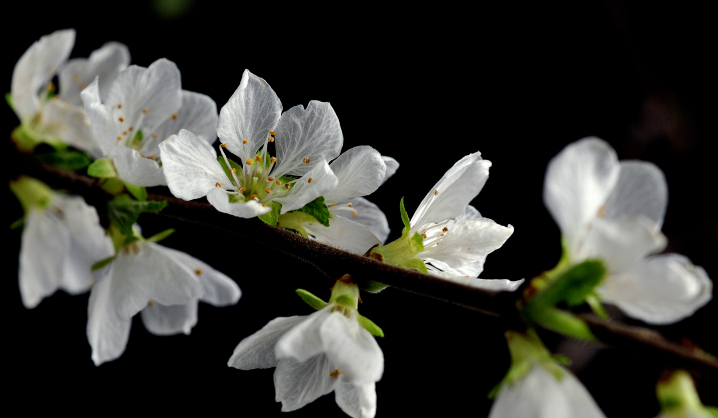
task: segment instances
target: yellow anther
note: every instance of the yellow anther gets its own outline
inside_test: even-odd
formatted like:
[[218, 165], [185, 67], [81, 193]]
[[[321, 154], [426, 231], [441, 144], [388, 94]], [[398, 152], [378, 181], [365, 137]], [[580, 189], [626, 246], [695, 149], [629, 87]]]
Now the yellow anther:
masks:
[[243, 142], [243, 144], [248, 144], [249, 140], [248, 142], [248, 139], [244, 139]]
[[267, 141], [270, 142], [274, 142], [274, 138], [270, 136], [271, 137], [268, 137]]
[[124, 118], [123, 117], [119, 117], [119, 122], [124, 122]]
[[311, 183], [313, 180], [313, 178], [309, 178], [308, 181], [308, 183]]
[[442, 231], [444, 232], [448, 232], [448, 228], [446, 227], [444, 227]]
[[273, 177], [267, 177], [267, 180], [271, 182], [275, 180], [274, 179]]
[[148, 109], [146, 108], [144, 108], [142, 112], [145, 114], [149, 113], [148, 112]]
[[285, 186], [286, 189], [290, 189], [291, 185], [288, 183], [286, 183]]
[[201, 275], [202, 274], [202, 270], [198, 268], [198, 269], [195, 270], [195, 274], [197, 275]]
[[221, 183], [218, 182], [214, 185], [219, 188], [220, 187], [222, 187]]
[[276, 181], [275, 179], [275, 184], [280, 185], [281, 185], [281, 181], [277, 179]]
[[255, 194], [253, 194], [252, 197], [252, 199], [258, 201], [259, 199], [259, 197]]
[[158, 135], [156, 133], [152, 135], [153, 139], [157, 139]]
[[233, 168], [229, 171], [233, 174], [236, 174], [236, 170], [237, 169]]
[[172, 117], [173, 120], [175, 120], [179, 117], [178, 116], [177, 114], [173, 114]]
[[467, 275], [464, 277], [471, 278], [469, 277], [471, 276]]
[[308, 158], [304, 158], [303, 161], [304, 163], [308, 164], [310, 161], [310, 159]]
[[353, 204], [352, 203], [348, 203], [349, 208], [350, 207], [353, 207]]
[[247, 190], [246, 189], [245, 187], [240, 187], [239, 192], [243, 192]]
[[251, 165], [249, 166], [253, 165], [254, 161], [252, 158], [248, 158], [245, 163], [247, 165]]
[[439, 235], [441, 236], [439, 237], [442, 237], [446, 235], [443, 233]]
[[276, 136], [276, 131], [270, 131], [270, 133], [269, 131], [270, 135], [274, 136], [275, 134]]
[[266, 207], [266, 204], [262, 204], [262, 207]]
[[220, 147], [225, 148], [227, 147], [227, 144], [220, 144]]
[[117, 138], [118, 142], [120, 140], [122, 140], [122, 136], [118, 136]]
[[271, 163], [274, 163], [278, 160], [274, 157], [271, 157], [270, 160]]
[[260, 155], [256, 155], [255, 157], [257, 162], [261, 162], [262, 161], [262, 157]]
[[427, 234], [425, 233], [422, 234], [423, 238], [427, 239], [425, 238], [427, 238]]
[[126, 136], [128, 135], [128, 131], [123, 131], [123, 135]]
[[267, 193], [270, 193], [271, 191], [272, 190], [268, 187], [263, 190]]
[[330, 372], [330, 377], [336, 377], [340, 375], [340, 371], [337, 369], [334, 371]]
[[357, 211], [353, 210], [352, 213], [352, 217], [357, 217], [358, 215]]
[[118, 109], [121, 109], [122, 107], [121, 103], [120, 105], [119, 103], [117, 106]]
[[149, 156], [148, 158], [154, 161], [156, 160], [156, 157], [153, 155]]
[[434, 193], [435, 196], [439, 194], [438, 190], [435, 190]]
[[129, 129], [129, 131], [133, 131], [134, 127], [132, 126], [130, 126]]

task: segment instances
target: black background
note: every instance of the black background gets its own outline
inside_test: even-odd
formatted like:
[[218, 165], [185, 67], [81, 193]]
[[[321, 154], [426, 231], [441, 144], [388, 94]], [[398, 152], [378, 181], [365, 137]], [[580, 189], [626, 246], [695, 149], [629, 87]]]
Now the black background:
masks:
[[[149, 3], [114, 3], [107, 9], [89, 5], [17, 3], [15, 11], [5, 13], [2, 75], [8, 92], [14, 63], [39, 36], [69, 26], [78, 30], [72, 57], [84, 57], [107, 41], [116, 40], [129, 46], [133, 64], [147, 66], [163, 56], [178, 64], [185, 89], [209, 94], [221, 108], [236, 88], [245, 67], [269, 81], [286, 108], [313, 100], [330, 101], [339, 117], [345, 138], [343, 150], [365, 143], [400, 161], [399, 172], [371, 197], [387, 214], [394, 239], [401, 227], [397, 201], [404, 195], [409, 214], [453, 162], [476, 150], [493, 163], [490, 180], [473, 203], [484, 216], [515, 227], [515, 233], [503, 247], [488, 258], [482, 278], [530, 278], [555, 265], [560, 252], [558, 230], [541, 201], [546, 162], [570, 142], [594, 134], [613, 144], [620, 158], [654, 161], [666, 174], [670, 200], [664, 228], [670, 251], [685, 254], [715, 277], [718, 273], [718, 216], [713, 200], [715, 193], [715, 26], [708, 8], [684, 2], [584, 2], [577, 4], [483, 3], [470, 7], [414, 3], [401, 8], [369, 3], [268, 5], [261, 11], [246, 3], [235, 9], [203, 0], [192, 4], [188, 12], [174, 20], [159, 16]], [[95, 368], [85, 334], [87, 295], [71, 297], [60, 292], [29, 311], [21, 305], [16, 277], [20, 231], [7, 232], [6, 273], [1, 290], [6, 313], [4, 337], [6, 400], [32, 411], [122, 411], [173, 413], [195, 411], [253, 416], [280, 415], [280, 405], [275, 403], [271, 370], [239, 371], [225, 366], [235, 346], [274, 317], [312, 313], [293, 292], [298, 286], [328, 298], [317, 271], [269, 249], [188, 226], [140, 218], [146, 236], [173, 226], [178, 231], [162, 243], [201, 258], [237, 281], [244, 293], [236, 307], [217, 308], [201, 304], [198, 323], [190, 336], [156, 337], [146, 331], [137, 316], [123, 357]], [[364, 295], [361, 311], [384, 329], [385, 374], [377, 386], [379, 417], [445, 414], [486, 417], [492, 403], [485, 396], [506, 372], [509, 360], [500, 323], [491, 317], [390, 288], [379, 295]], [[659, 412], [653, 389], [661, 367], [626, 351], [602, 350], [578, 374], [608, 416], [653, 417]], [[658, 329], [675, 340], [687, 339], [716, 354], [717, 302], [711, 302], [688, 320]], [[337, 416], [341, 413], [329, 394], [290, 416]], [[701, 378], [698, 383], [704, 402], [718, 406], [718, 383]], [[19, 204], [6, 189], [7, 225], [22, 214]], [[3, 128], [8, 134], [18, 121], [10, 109], [1, 110]], [[562, 346], [576, 359], [591, 351], [590, 345]], [[548, 336], [552, 348], [560, 341]]]

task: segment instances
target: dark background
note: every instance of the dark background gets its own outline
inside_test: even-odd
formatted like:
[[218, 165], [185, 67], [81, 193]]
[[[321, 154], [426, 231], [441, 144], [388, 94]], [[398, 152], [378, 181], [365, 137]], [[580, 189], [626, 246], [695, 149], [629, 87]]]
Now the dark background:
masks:
[[[446, 169], [466, 154], [479, 150], [493, 165], [489, 182], [473, 203], [487, 218], [516, 227], [513, 237], [487, 260], [484, 278], [530, 278], [554, 266], [559, 256], [559, 231], [541, 202], [543, 177], [547, 161], [569, 143], [592, 134], [609, 141], [622, 159], [652, 160], [665, 172], [669, 186], [669, 205], [663, 230], [669, 239], [669, 251], [682, 253], [716, 277], [718, 240], [715, 175], [715, 24], [708, 8], [687, 3], [595, 1], [580, 4], [483, 3], [472, 8], [444, 5], [395, 7], [353, 2], [324, 7], [303, 3], [292, 9], [274, 4], [259, 12], [248, 5], [233, 10], [214, 2], [196, 1], [183, 14], [157, 13], [156, 3], [113, 3], [111, 10], [96, 5], [16, 3], [17, 10], [5, 14], [2, 75], [8, 92], [14, 63], [37, 38], [60, 28], [77, 28], [77, 41], [71, 57], [84, 57], [107, 41], [121, 41], [129, 47], [133, 64], [145, 66], [164, 56], [179, 65], [184, 89], [209, 94], [221, 108], [236, 88], [245, 67], [269, 81], [286, 108], [313, 100], [330, 101], [341, 121], [346, 149], [365, 143], [400, 161], [400, 171], [370, 198], [383, 208], [393, 229], [391, 240], [400, 234], [398, 202], [403, 195], [410, 214]], [[16, 277], [20, 231], [7, 232], [6, 273], [1, 293], [7, 312], [3, 342], [7, 401], [33, 411], [120, 411], [173, 413], [191, 411], [257, 416], [280, 415], [280, 405], [274, 402], [272, 370], [240, 371], [225, 366], [236, 344], [275, 317], [312, 313], [293, 293], [300, 286], [326, 299], [328, 293], [315, 269], [234, 237], [149, 218], [139, 218], [146, 236], [173, 226], [178, 232], [162, 243], [201, 258], [237, 281], [245, 294], [235, 307], [219, 308], [201, 304], [198, 323], [190, 336], [156, 337], [146, 331], [137, 316], [123, 357], [95, 368], [85, 334], [87, 295], [71, 297], [61, 292], [28, 311], [20, 303]], [[499, 320], [424, 297], [389, 289], [378, 295], [364, 295], [361, 311], [384, 329], [385, 374], [377, 386], [379, 417], [438, 414], [485, 417], [491, 405], [485, 394], [504, 376], [509, 360]], [[653, 389], [662, 367], [633, 353], [602, 349], [578, 374], [608, 416], [654, 417], [659, 412]], [[675, 340], [689, 340], [716, 354], [717, 302], [711, 302], [688, 320], [658, 329]], [[329, 394], [290, 416], [337, 416], [341, 413]], [[704, 402], [718, 406], [718, 383], [701, 378], [698, 383]], [[7, 224], [21, 216], [20, 205], [6, 189]], [[10, 109], [1, 110], [3, 130], [9, 134], [18, 121]], [[576, 359], [591, 352], [591, 345], [574, 345], [566, 349]], [[240, 248], [245, 258], [224, 257], [226, 248]], [[549, 336], [548, 345], [557, 346], [559, 339]]]

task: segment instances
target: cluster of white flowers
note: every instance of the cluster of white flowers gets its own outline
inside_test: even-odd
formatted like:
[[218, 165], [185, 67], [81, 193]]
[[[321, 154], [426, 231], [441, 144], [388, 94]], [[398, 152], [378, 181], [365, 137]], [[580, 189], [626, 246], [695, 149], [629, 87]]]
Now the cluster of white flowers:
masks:
[[[197, 322], [198, 300], [220, 307], [237, 303], [242, 292], [232, 279], [192, 256], [156, 243], [172, 231], [144, 239], [136, 222], [141, 212], [161, 210], [159, 202], [146, 202], [146, 187], [166, 185], [174, 196], [187, 201], [204, 197], [220, 212], [293, 230], [311, 239], [397, 266], [417, 270], [461, 285], [493, 292], [517, 290], [524, 280], [479, 279], [488, 254], [502, 247], [515, 230], [484, 217], [470, 204], [486, 184], [491, 164], [477, 152], [461, 158], [435, 183], [410, 219], [401, 200], [402, 235], [385, 246], [390, 231], [385, 214], [366, 198], [396, 172], [400, 163], [369, 146], [359, 146], [342, 153], [343, 136], [338, 117], [329, 103], [314, 101], [284, 111], [279, 98], [265, 80], [245, 70], [235, 92], [218, 114], [215, 102], [206, 95], [182, 90], [179, 68], [168, 59], [159, 59], [146, 68], [130, 65], [126, 46], [109, 42], [86, 59], [67, 60], [74, 41], [74, 30], [62, 30], [40, 38], [19, 60], [13, 73], [11, 103], [22, 124], [12, 135], [19, 148], [28, 151], [41, 142], [81, 149], [96, 159], [87, 169], [114, 198], [108, 205], [109, 228], [102, 228], [97, 211], [80, 197], [57, 193], [35, 179], [22, 177], [10, 184], [25, 209], [19, 269], [20, 292], [24, 306], [32, 308], [59, 288], [73, 294], [90, 291], [87, 332], [95, 365], [118, 358], [126, 348], [132, 317], [140, 311], [145, 328], [156, 335], [188, 334]], [[667, 324], [688, 317], [711, 299], [712, 283], [704, 270], [678, 254], [654, 255], [667, 245], [661, 229], [668, 196], [662, 171], [648, 162], [619, 162], [613, 149], [600, 139], [588, 138], [569, 145], [548, 164], [543, 200], [561, 229], [565, 254], [555, 270], [535, 279], [523, 301], [527, 306], [552, 291], [552, 306], [535, 304], [524, 312], [530, 327], [543, 323], [535, 314], [570, 299], [573, 306], [595, 297], [618, 306], [624, 313], [650, 323]], [[360, 286], [348, 275], [335, 282], [329, 303], [298, 289], [300, 296], [318, 311], [311, 315], [277, 318], [239, 343], [228, 365], [242, 370], [274, 367], [276, 398], [284, 411], [295, 410], [334, 390], [338, 406], [351, 417], [374, 417], [377, 401], [375, 386], [382, 376], [385, 358], [374, 336], [384, 336], [380, 328], [358, 313]], [[603, 417], [602, 413], [578, 379], [555, 362], [531, 328], [525, 333], [507, 333], [513, 366], [500, 386], [490, 417]], [[576, 269], [590, 262], [601, 266], [594, 275], [595, 285], [578, 296], [575, 289], [556, 290], [561, 280], [575, 280]], [[50, 80], [58, 74], [60, 91], [56, 98]], [[219, 155], [212, 145], [219, 136]]]

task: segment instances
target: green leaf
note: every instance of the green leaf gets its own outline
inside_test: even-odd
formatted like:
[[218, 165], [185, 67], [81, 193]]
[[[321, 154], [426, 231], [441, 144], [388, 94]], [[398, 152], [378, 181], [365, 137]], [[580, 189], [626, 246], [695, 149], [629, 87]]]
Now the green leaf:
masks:
[[[217, 159], [223, 170], [228, 179], [230, 180], [233, 185], [237, 186], [236, 182], [234, 181], [234, 177], [231, 172], [225, 161], [223, 156], [219, 155]], [[239, 173], [241, 173], [243, 169], [240, 165], [231, 159], [227, 158], [229, 162], [231, 167], [235, 169]]]
[[91, 271], [95, 271], [100, 270], [104, 268], [113, 262], [117, 255], [112, 256], [104, 259], [97, 262], [92, 265], [91, 270]]
[[127, 189], [130, 194], [140, 201], [145, 201], [147, 198], [147, 192], [145, 187], [131, 184], [123, 182], [124, 187]]
[[606, 268], [602, 261], [593, 259], [589, 259], [584, 261], [569, 268], [559, 275], [534, 297], [534, 302], [553, 306], [560, 302], [565, 302], [570, 306], [576, 306], [585, 302], [587, 296], [594, 292], [595, 288], [601, 283], [606, 273]]
[[324, 196], [320, 196], [308, 203], [303, 207], [292, 212], [301, 212], [306, 213], [310, 215], [315, 218], [318, 222], [327, 227], [329, 227], [329, 220], [332, 216], [327, 206], [324, 202]]
[[62, 169], [74, 171], [87, 167], [93, 160], [84, 152], [65, 150], [64, 150], [36, 155], [36, 158], [42, 163], [55, 166]]
[[133, 236], [132, 226], [136, 223], [139, 216], [145, 212], [158, 212], [168, 205], [166, 201], [139, 201], [133, 200], [129, 195], [118, 195], [108, 202], [108, 213], [111, 223], [117, 227], [123, 236]]
[[377, 337], [384, 337], [383, 330], [372, 321], [358, 313], [356, 315], [359, 324], [373, 335]]
[[361, 290], [366, 291], [370, 293], [377, 293], [387, 288], [388, 285], [374, 281], [370, 280], [365, 280], [357, 279], [357, 284]]
[[266, 223], [270, 225], [276, 226], [279, 218], [282, 205], [278, 202], [273, 201], [269, 203], [271, 207], [271, 211], [265, 214], [257, 216], [259, 219]]
[[14, 230], [22, 226], [24, 226], [23, 225], [25, 221], [25, 216], [23, 216], [12, 223], [9, 228], [11, 229], [9, 230]]
[[14, 110], [14, 108], [12, 98], [12, 94], [9, 92], [5, 94], [5, 99], [9, 107]]
[[718, 418], [718, 408], [716, 407], [715, 407], [708, 406], [704, 408], [710, 413], [717, 418]]
[[110, 178], [117, 177], [117, 173], [111, 160], [107, 158], [102, 158], [96, 160], [88, 166], [87, 173], [90, 176], [100, 178]]
[[404, 197], [402, 197], [400, 201], [400, 209], [402, 221], [404, 225], [404, 230], [403, 228], [402, 235], [403, 235], [409, 231], [410, 229], [410, 218], [409, 218], [404, 206]]
[[143, 134], [141, 129], [137, 131], [133, 138], [132, 143], [133, 146], [139, 145], [142, 142], [143, 138]]
[[320, 310], [327, 306], [328, 304], [308, 291], [301, 289], [296, 289], [297, 294], [303, 301], [316, 310]]
[[166, 238], [176, 231], [172, 228], [169, 229], [165, 230], [154, 235], [147, 239], [147, 241], [154, 242], [158, 242]]

